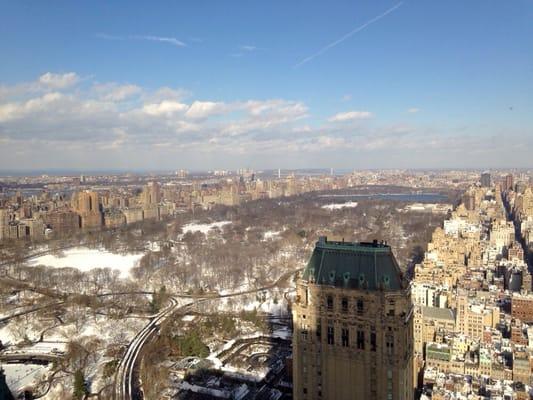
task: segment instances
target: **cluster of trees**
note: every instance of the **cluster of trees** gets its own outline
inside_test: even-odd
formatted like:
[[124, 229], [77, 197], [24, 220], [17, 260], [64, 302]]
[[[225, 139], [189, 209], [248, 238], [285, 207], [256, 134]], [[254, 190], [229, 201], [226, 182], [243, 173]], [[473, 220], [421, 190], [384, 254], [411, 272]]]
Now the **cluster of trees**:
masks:
[[209, 355], [209, 349], [200, 336], [198, 332], [193, 330], [188, 332], [183, 336], [175, 336], [174, 339], [179, 355], [184, 357], [191, 356], [199, 357], [204, 358]]
[[[212, 209], [183, 214], [167, 221], [145, 221], [111, 231], [92, 232], [59, 241], [50, 241], [50, 246], [59, 252], [66, 245], [81, 244], [116, 251], [138, 251], [146, 248], [148, 241], [160, 244], [158, 251], [148, 251], [132, 274], [132, 280], [120, 279], [118, 272], [110, 269], [96, 269], [89, 272], [82, 272], [70, 268], [58, 270], [39, 266], [23, 266], [24, 256], [35, 249], [20, 247], [20, 253], [0, 248], [6, 254], [17, 254], [16, 278], [30, 285], [25, 290], [35, 290], [39, 302], [64, 299], [64, 304], [54, 310], [44, 310], [35, 314], [46, 329], [57, 324], [74, 324], [77, 332], [81, 330], [88, 318], [103, 314], [118, 320], [132, 313], [155, 313], [163, 307], [171, 293], [223, 291], [237, 291], [269, 284], [288, 271], [304, 266], [319, 235], [325, 235], [331, 238], [361, 241], [385, 240], [392, 246], [401, 265], [406, 268], [412, 260], [419, 260], [435, 227], [441, 224], [444, 217], [425, 213], [404, 213], [399, 211], [405, 204], [397, 201], [379, 200], [360, 200], [357, 207], [334, 210], [322, 209], [322, 205], [332, 201], [311, 193], [290, 198], [257, 200], [234, 207], [217, 206]], [[207, 355], [206, 338], [217, 336], [222, 339], [230, 338], [240, 333], [242, 321], [253, 324], [260, 330], [268, 329], [264, 319], [254, 311], [231, 316], [219, 314], [202, 319], [193, 332], [181, 332], [178, 325], [163, 329], [157, 341], [150, 343], [144, 357], [144, 365], [160, 366], [160, 361], [172, 356]], [[95, 362], [89, 353], [100, 354], [105, 347], [103, 343], [82, 342], [79, 346], [72, 344], [59, 370], [69, 374], [74, 383], [74, 396], [83, 396], [87, 389], [86, 380], [88, 365]], [[209, 231], [206, 235], [200, 232], [190, 232], [183, 235], [182, 226], [194, 219], [198, 223], [227, 220], [232, 223]], [[37, 321], [28, 317], [20, 317], [21, 324], [13, 324], [23, 337], [27, 336], [27, 330]], [[165, 369], [159, 368], [142, 370], [152, 380], [165, 380]], [[104, 367], [103, 375], [111, 380], [118, 355]], [[12, 288], [4, 287], [0, 294], [4, 300], [11, 296]], [[156, 292], [151, 297], [133, 294], [145, 290]], [[105, 293], [118, 293], [111, 296], [101, 296]]]
[[[149, 283], [152, 288], [166, 285], [172, 292], [231, 290], [236, 290], [244, 285], [251, 287], [259, 287], [273, 281], [285, 272], [305, 265], [315, 241], [322, 234], [338, 240], [343, 239], [361, 241], [384, 240], [392, 246], [399, 262], [406, 270], [411, 259], [422, 252], [435, 227], [442, 223], [443, 216], [437, 216], [430, 213], [400, 212], [405, 203], [385, 200], [362, 200], [356, 208], [348, 208], [331, 211], [320, 207], [326, 201], [310, 194], [282, 200], [260, 200], [246, 203], [238, 207], [216, 207], [208, 214], [212, 218], [231, 218], [231, 224], [224, 225], [221, 229], [213, 229], [206, 235], [201, 232], [189, 232], [181, 236], [181, 241], [172, 243], [174, 251], [164, 246], [163, 251], [147, 254], [134, 272], [136, 279]], [[204, 218], [198, 221], [207, 223], [213, 220]], [[174, 235], [175, 229], [168, 229]]]

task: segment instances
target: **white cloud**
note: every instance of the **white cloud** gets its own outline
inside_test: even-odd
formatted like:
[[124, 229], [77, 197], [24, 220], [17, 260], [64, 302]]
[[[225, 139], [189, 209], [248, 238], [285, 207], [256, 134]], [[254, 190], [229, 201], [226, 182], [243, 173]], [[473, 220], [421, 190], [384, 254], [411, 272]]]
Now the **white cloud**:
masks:
[[166, 43], [179, 47], [185, 47], [186, 45], [185, 43], [173, 37], [167, 37], [148, 35], [134, 35], [136, 36], [132, 36], [132, 38], [137, 39], [151, 41]]
[[165, 100], [159, 103], [147, 104], [143, 106], [143, 110], [146, 114], [154, 116], [171, 116], [177, 113], [183, 113], [188, 110], [189, 107], [185, 104], [172, 100]]
[[279, 116], [283, 116], [284, 115], [290, 118], [294, 117], [301, 118], [307, 116], [308, 108], [303, 103], [278, 99], [273, 100], [268, 100], [264, 101], [250, 100], [244, 103], [244, 108], [253, 116], [260, 116], [274, 113]]
[[251, 51], [257, 50], [257, 47], [252, 45], [243, 45], [239, 47], [241, 48], [240, 49], [244, 51], [253, 52]]
[[[481, 157], [493, 160], [514, 160], [533, 145], [531, 130], [518, 130], [512, 134], [515, 140], [496, 134], [488, 141], [486, 135], [466, 134], [464, 129], [445, 133], [406, 124], [387, 125], [344, 123], [373, 117], [369, 111], [348, 111], [334, 115], [328, 120], [336, 123], [316, 124], [306, 103], [285, 99], [269, 99], [220, 102], [200, 99], [186, 100], [191, 94], [181, 89], [164, 87], [151, 90], [131, 84], [101, 83], [85, 86], [66, 86], [53, 90], [43, 85], [39, 79], [31, 82], [3, 86], [0, 101], [0, 169], [22, 164], [25, 168], [58, 167], [92, 166], [105, 160], [109, 166], [124, 166], [145, 168], [174, 167], [177, 158], [189, 168], [208, 168], [254, 160], [268, 166], [280, 159], [306, 167], [320, 159], [326, 164], [344, 159], [348, 168], [356, 162], [368, 167], [387, 165], [399, 160], [410, 166], [452, 166], [455, 160], [467, 160], [472, 164]], [[62, 80], [45, 78], [48, 83]], [[466, 154], [476, 148], [475, 156]]]
[[76, 73], [72, 72], [67, 73], [63, 74], [56, 74], [48, 72], [39, 77], [39, 83], [45, 87], [53, 89], [64, 89], [72, 86], [79, 82], [80, 78]]
[[123, 101], [137, 95], [141, 94], [142, 90], [139, 86], [130, 84], [120, 85], [114, 83], [108, 83], [104, 84], [99, 84], [95, 85], [95, 90], [101, 95], [102, 99], [109, 101], [118, 102]]
[[368, 119], [373, 117], [373, 113], [366, 111], [347, 111], [349, 112], [344, 112], [338, 113], [334, 115], [327, 120], [330, 122], [340, 122], [351, 121], [355, 120]]
[[187, 111], [185, 115], [189, 118], [194, 119], [200, 119], [207, 118], [212, 115], [219, 114], [223, 112], [225, 108], [225, 104], [221, 102], [201, 101], [194, 101], [193, 103]]
[[24, 82], [12, 85], [0, 85], [0, 102], [3, 100], [13, 100], [13, 98], [23, 98], [32, 95], [43, 93], [69, 89], [82, 80], [80, 78], [76, 73], [72, 72], [61, 74], [48, 72], [43, 74], [34, 81], [28, 82]]
[[47, 111], [52, 104], [57, 103], [65, 97], [61, 93], [55, 92], [48, 93], [40, 97], [34, 98], [23, 102], [19, 102], [0, 104], [0, 123], [23, 118], [28, 115], [35, 114], [43, 111]]
[[406, 111], [409, 113], [417, 113], [421, 110], [418, 108], [412, 107], [414, 108], [410, 108]]
[[147, 100], [154, 102], [160, 102], [166, 100], [182, 101], [186, 98], [191, 96], [191, 92], [187, 90], [180, 88], [176, 89], [164, 86], [158, 89], [152, 93], [147, 93], [146, 96]]

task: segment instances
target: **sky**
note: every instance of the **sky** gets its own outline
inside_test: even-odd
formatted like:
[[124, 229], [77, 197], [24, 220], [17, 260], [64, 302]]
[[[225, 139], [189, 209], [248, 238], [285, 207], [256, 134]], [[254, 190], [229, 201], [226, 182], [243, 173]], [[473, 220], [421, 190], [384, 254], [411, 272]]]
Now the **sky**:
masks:
[[265, 1], [135, 1], [45, 2], [0, 0], [0, 170], [66, 169], [81, 170], [115, 169], [124, 170], [327, 168], [359, 169], [382, 168], [482, 168], [533, 167], [533, 0], [435, 0]]

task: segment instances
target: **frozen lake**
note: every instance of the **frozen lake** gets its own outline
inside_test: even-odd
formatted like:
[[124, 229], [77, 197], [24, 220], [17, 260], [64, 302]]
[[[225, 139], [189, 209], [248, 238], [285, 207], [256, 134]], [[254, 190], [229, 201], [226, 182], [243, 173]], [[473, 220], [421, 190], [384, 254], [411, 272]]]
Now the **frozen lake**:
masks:
[[37, 257], [29, 260], [28, 264], [33, 266], [40, 265], [56, 268], [63, 268], [68, 267], [77, 269], [84, 272], [97, 268], [108, 268], [118, 270], [122, 278], [127, 278], [132, 268], [136, 266], [144, 254], [140, 253], [130, 254], [123, 254], [113, 253], [103, 249], [92, 249], [84, 247], [78, 247], [62, 251], [60, 255], [49, 254]]

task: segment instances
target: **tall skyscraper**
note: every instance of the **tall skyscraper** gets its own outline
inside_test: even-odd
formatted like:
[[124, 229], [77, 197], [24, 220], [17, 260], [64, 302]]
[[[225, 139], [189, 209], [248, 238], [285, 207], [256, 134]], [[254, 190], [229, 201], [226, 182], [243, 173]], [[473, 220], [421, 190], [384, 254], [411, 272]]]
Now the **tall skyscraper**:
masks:
[[480, 181], [482, 187], [490, 187], [491, 185], [491, 176], [489, 172], [487, 171], [486, 171], [481, 174]]
[[94, 228], [101, 227], [103, 223], [103, 216], [100, 204], [100, 197], [98, 193], [93, 191], [80, 191], [82, 192], [75, 193], [72, 198], [72, 205], [75, 211], [80, 215], [82, 228]]
[[0, 209], [0, 240], [2, 240], [6, 235], [7, 237], [6, 232], [9, 221], [9, 215], [8, 210], [2, 209]]
[[161, 193], [160, 184], [157, 182], [150, 182], [143, 188], [142, 197], [142, 202], [144, 207], [148, 207], [157, 205], [161, 200]]
[[329, 241], [324, 236], [318, 241], [302, 277], [297, 284], [297, 296], [293, 309], [293, 391], [295, 400], [320, 399], [351, 400], [355, 399], [376, 400], [388, 399], [401, 400], [413, 400], [413, 310], [409, 285], [403, 276], [389, 246], [376, 241], [372, 243], [360, 243]]
[[508, 174], [505, 178], [504, 185], [505, 190], [513, 190], [514, 187], [513, 176], [512, 174]]

